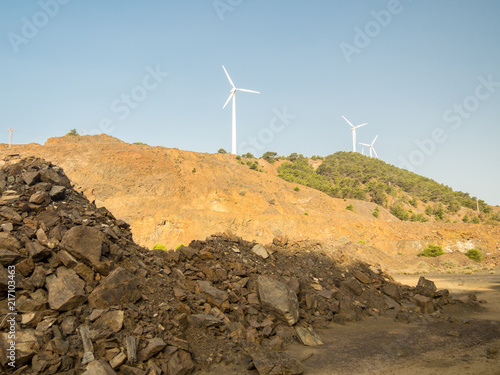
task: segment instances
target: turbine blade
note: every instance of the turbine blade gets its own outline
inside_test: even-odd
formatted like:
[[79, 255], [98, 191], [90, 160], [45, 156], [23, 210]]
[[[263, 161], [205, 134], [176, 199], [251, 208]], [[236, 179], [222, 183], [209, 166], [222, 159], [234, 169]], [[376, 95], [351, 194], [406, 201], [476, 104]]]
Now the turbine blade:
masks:
[[377, 139], [378, 137], [378, 135], [376, 135], [376, 136], [372, 142], [371, 145], [373, 145]]
[[228, 73], [225, 67], [224, 66], [223, 64], [222, 66], [229, 81], [233, 88], [235, 88], [235, 86]]
[[240, 91], [242, 91], [247, 92], [260, 94], [260, 92], [255, 91], [246, 89], [242, 89], [238, 88], [235, 90]]
[[377, 158], [379, 158], [377, 153], [375, 149], [372, 147], [374, 153]]
[[354, 128], [357, 128], [367, 125], [367, 123], [362, 124], [358, 125]]
[[347, 123], [353, 128], [356, 128], [348, 121], [350, 120], [347, 120], [342, 114], [342, 116]]
[[364, 143], [358, 143], [361, 145], [371, 147], [371, 145]]
[[235, 92], [233, 91], [232, 90], [227, 100], [222, 108], [223, 109], [225, 108], [234, 95]]

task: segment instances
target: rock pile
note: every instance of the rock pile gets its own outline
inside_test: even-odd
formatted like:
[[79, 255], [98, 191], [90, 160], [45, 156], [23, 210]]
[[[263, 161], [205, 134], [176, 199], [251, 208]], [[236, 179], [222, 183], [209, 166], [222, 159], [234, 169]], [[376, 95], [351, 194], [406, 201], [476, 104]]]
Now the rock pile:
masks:
[[[127, 223], [116, 219], [104, 208], [98, 208], [73, 189], [62, 170], [40, 159], [15, 159], [5, 160], [0, 173], [0, 314], [3, 318], [0, 327], [0, 363], [5, 373], [22, 374], [188, 374], [213, 366], [239, 366], [243, 368], [256, 368], [259, 374], [300, 374], [303, 370], [301, 364], [281, 349], [295, 339], [306, 345], [323, 345], [315, 329], [331, 323], [358, 320], [365, 316], [389, 316], [405, 321], [416, 319], [422, 314], [433, 314], [450, 301], [447, 291], [437, 291], [433, 283], [422, 278], [416, 288], [400, 285], [375, 267], [360, 263], [348, 267], [333, 255], [325, 253], [319, 244], [309, 242], [295, 243], [280, 235], [268, 247], [244, 240], [229, 233], [220, 233], [174, 250], [147, 250], [134, 243]], [[11, 355], [11, 342], [15, 340], [15, 356]]]

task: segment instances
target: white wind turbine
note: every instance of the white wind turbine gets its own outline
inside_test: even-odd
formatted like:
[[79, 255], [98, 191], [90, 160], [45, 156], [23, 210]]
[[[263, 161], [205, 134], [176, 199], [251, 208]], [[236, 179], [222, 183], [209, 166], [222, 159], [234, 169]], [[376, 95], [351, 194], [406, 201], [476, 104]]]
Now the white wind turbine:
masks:
[[356, 152], [356, 129], [365, 125], [367, 125], [367, 123], [362, 124], [355, 126], [350, 123], [342, 114], [342, 116], [347, 123], [351, 126], [351, 128], [353, 139], [353, 152]]
[[377, 153], [373, 146], [378, 136], [377, 134], [376, 136], [372, 142], [371, 144], [359, 143], [364, 146], [368, 146], [369, 148], [370, 153], [370, 157], [372, 157], [372, 150], [376, 157], [379, 158]]
[[222, 108], [224, 109], [232, 98], [232, 154], [237, 154], [236, 145], [236, 112], [235, 97], [236, 91], [241, 91], [260, 94], [256, 91], [246, 89], [236, 88], [227, 71], [223, 64], [222, 66], [229, 81], [232, 86], [229, 97]]

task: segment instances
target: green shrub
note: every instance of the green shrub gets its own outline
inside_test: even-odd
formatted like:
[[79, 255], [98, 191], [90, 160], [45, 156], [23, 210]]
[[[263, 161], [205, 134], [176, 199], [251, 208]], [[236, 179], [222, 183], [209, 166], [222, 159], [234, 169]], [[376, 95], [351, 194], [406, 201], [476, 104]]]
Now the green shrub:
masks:
[[192, 173], [196, 173], [196, 168], [193, 168], [192, 171]]
[[299, 190], [300, 192], [300, 188], [297, 186], [295, 186], [294, 189], [294, 191], [298, 192]]
[[474, 249], [469, 249], [465, 254], [468, 258], [476, 262], [480, 263], [482, 260], [483, 255], [478, 249], [472, 248]]
[[72, 129], [65, 135], [70, 136], [79, 136], [79, 135], [76, 130], [77, 129]]
[[359, 240], [358, 243], [362, 244], [366, 244], [366, 241], [364, 240]]
[[255, 158], [255, 156], [249, 152], [247, 153], [242, 155], [243, 158]]
[[378, 218], [379, 216], [379, 207], [377, 206], [372, 214], [374, 217]]
[[218, 150], [219, 155], [220, 154], [227, 154], [227, 151], [225, 149], [221, 148]]
[[308, 212], [304, 212], [304, 215], [308, 216], [309, 215]]
[[180, 243], [182, 244], [177, 245], [175, 249], [176, 251], [178, 249], [182, 246], [187, 247], [187, 245], [183, 243]]
[[434, 245], [430, 244], [420, 253], [418, 254], [419, 258], [420, 256], [429, 257], [436, 257], [445, 254], [445, 253], [440, 245]]
[[246, 190], [240, 190], [239, 194], [242, 196], [245, 196], [247, 192]]
[[348, 204], [350, 205], [346, 206], [346, 210], [354, 211], [354, 209], [353, 204]]
[[397, 204], [392, 207], [391, 208], [391, 213], [396, 217], [401, 220], [405, 221], [409, 220], [409, 216], [408, 212], [404, 209], [402, 205], [398, 204]]
[[410, 218], [410, 221], [415, 222], [426, 222], [430, 220], [423, 214], [421, 213], [417, 214], [412, 214]]
[[167, 250], [166, 246], [160, 243], [156, 243], [153, 247], [152, 250], [161, 250], [165, 251]]

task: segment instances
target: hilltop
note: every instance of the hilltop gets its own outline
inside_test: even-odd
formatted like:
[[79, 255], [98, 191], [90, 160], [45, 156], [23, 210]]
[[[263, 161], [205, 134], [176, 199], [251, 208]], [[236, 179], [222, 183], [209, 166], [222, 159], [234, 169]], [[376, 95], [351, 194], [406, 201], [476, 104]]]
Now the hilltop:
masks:
[[[413, 256], [429, 243], [439, 243], [450, 251], [476, 247], [487, 253], [496, 253], [500, 245], [500, 230], [498, 226], [466, 224], [461, 221], [447, 223], [431, 221], [426, 223], [401, 221], [382, 205], [372, 202], [346, 198], [335, 198], [318, 190], [277, 178], [280, 162], [272, 163], [259, 159], [257, 171], [252, 169], [242, 161], [229, 154], [209, 154], [127, 143], [106, 135], [50, 138], [45, 144], [14, 145], [10, 150], [4, 144], [0, 150], [0, 157], [11, 154], [32, 155], [43, 158], [61, 166], [79, 190], [99, 206], [107, 206], [117, 217], [130, 223], [134, 238], [139, 244], [150, 248], [157, 243], [165, 244], [169, 248], [174, 248], [180, 244], [203, 239], [211, 234], [229, 230], [236, 235], [267, 244], [277, 235], [286, 235], [295, 241], [312, 239], [338, 245], [350, 242], [354, 244], [365, 243], [367, 247], [391, 255], [401, 254]], [[379, 218], [374, 217], [373, 213], [378, 206]], [[352, 204], [352, 211], [345, 208]]]

